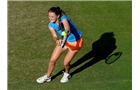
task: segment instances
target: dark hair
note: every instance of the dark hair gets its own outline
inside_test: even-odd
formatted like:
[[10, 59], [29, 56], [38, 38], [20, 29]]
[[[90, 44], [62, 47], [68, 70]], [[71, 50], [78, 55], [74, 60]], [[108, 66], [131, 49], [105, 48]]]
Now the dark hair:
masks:
[[49, 12], [53, 12], [57, 15], [60, 15], [60, 17], [64, 14], [66, 13], [59, 7], [52, 7], [47, 11]]

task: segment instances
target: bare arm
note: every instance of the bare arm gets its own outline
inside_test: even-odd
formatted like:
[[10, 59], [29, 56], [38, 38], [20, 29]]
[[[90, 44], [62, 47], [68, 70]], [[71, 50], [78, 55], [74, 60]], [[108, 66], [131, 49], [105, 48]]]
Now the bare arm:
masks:
[[52, 27], [49, 27], [49, 29], [51, 33], [54, 40], [55, 41], [57, 41], [59, 39], [55, 31]]
[[[69, 32], [70, 32], [70, 26], [67, 20], [68, 19], [64, 19], [62, 22], [64, 26], [64, 29]], [[69, 34], [69, 33], [68, 32], [68, 34]]]
[[63, 48], [67, 40], [67, 38], [70, 33], [70, 26], [67, 20], [68, 19], [64, 19], [62, 22], [64, 26], [65, 31], [62, 32], [63, 38], [61, 45], [62, 49]]

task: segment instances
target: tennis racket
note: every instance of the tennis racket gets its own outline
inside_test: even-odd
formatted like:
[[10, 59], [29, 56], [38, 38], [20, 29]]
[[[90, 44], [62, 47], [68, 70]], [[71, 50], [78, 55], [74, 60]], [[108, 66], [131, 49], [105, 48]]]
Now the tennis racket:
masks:
[[61, 43], [61, 47], [63, 48], [67, 40], [67, 34], [65, 37], [64, 35]]
[[63, 48], [65, 44], [70, 33], [71, 32], [66, 30], [62, 32], [62, 38], [61, 47]]

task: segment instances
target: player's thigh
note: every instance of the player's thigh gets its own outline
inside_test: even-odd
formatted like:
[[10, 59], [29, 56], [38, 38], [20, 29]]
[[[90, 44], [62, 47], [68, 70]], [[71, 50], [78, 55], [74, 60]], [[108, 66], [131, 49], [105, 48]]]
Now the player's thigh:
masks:
[[77, 53], [79, 51], [76, 51], [68, 50], [68, 52], [65, 57], [64, 60], [64, 65], [65, 65], [69, 64], [74, 57]]
[[58, 59], [65, 50], [66, 49], [59, 47], [61, 46], [56, 45], [56, 47], [54, 49], [50, 60], [55, 61]]

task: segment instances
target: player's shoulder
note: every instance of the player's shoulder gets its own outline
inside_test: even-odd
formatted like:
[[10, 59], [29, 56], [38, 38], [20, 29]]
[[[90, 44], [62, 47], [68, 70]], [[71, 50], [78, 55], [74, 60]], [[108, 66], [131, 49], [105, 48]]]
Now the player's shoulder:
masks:
[[64, 15], [62, 15], [61, 18], [61, 20], [68, 19], [68, 16]]
[[68, 17], [68, 16], [64, 14], [65, 15], [60, 16], [63, 17]]

